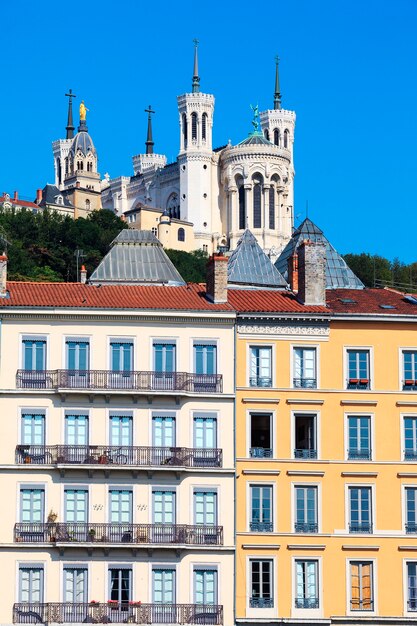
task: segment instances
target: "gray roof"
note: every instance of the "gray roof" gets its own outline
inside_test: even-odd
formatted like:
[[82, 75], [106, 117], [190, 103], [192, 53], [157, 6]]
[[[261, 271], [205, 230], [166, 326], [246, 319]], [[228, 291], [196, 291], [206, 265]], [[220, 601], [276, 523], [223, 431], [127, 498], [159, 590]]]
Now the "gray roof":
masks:
[[248, 135], [249, 136], [238, 144], [238, 146], [257, 145], [263, 145], [274, 146], [274, 144], [265, 138], [262, 132], [253, 132]]
[[86, 130], [82, 130], [76, 134], [73, 140], [71, 148], [74, 152], [75, 155], [79, 149], [85, 157], [90, 152], [96, 155], [96, 150], [93, 143], [92, 138]]
[[[56, 205], [60, 206], [73, 207], [73, 206], [66, 196], [65, 191], [60, 191], [58, 187], [51, 184], [47, 184], [42, 191], [42, 200], [40, 204], [41, 206], [50, 205]], [[58, 203], [57, 199], [60, 195], [62, 198], [62, 203]]]
[[152, 232], [132, 229], [126, 229], [121, 231], [113, 241], [110, 250], [90, 277], [89, 283], [122, 284], [154, 284], [185, 285], [184, 281], [164, 251], [162, 245]]
[[326, 266], [326, 288], [331, 289], [341, 288], [356, 289], [360, 289], [365, 288], [363, 284], [347, 265], [344, 260], [330, 243], [319, 228], [307, 217], [298, 228], [294, 232], [291, 239], [276, 261], [275, 266], [287, 280], [288, 276], [288, 261], [290, 257], [300, 244], [304, 240], [308, 239], [314, 242], [318, 241], [325, 244]]
[[228, 264], [228, 282], [231, 284], [270, 288], [268, 287], [283, 288], [287, 287], [287, 283], [271, 262], [267, 255], [262, 250], [253, 234], [247, 229], [239, 240], [236, 248], [230, 256]]

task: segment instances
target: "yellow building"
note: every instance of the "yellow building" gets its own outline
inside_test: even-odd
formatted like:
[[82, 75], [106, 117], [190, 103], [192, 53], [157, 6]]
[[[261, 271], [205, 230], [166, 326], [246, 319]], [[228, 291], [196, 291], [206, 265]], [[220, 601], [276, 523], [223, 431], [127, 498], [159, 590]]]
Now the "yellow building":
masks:
[[369, 289], [325, 289], [324, 270], [317, 262], [308, 268], [308, 253], [316, 246], [305, 244], [297, 275], [300, 286], [297, 299], [291, 291], [229, 291], [229, 301], [237, 311], [236, 382], [236, 623], [406, 623], [417, 616], [417, 351], [416, 344], [417, 300], [393, 291]]
[[139, 206], [134, 209], [128, 211], [123, 215], [130, 227], [141, 230], [150, 231], [159, 239], [164, 248], [179, 250], [190, 252], [197, 248], [194, 237], [194, 232], [192, 223], [175, 218], [171, 218], [165, 210], [146, 206]]

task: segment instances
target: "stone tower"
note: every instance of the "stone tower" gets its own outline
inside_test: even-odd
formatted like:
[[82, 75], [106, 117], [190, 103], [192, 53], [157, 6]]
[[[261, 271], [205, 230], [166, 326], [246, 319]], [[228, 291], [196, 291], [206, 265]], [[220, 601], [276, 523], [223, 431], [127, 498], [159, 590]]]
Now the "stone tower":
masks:
[[72, 100], [76, 95], [72, 93], [72, 89], [70, 89], [68, 94], [64, 94], [69, 98], [68, 107], [68, 114], [66, 130], [66, 139], [59, 139], [53, 142], [54, 169], [55, 171], [55, 185], [61, 190], [65, 189], [64, 182], [66, 174], [65, 168], [68, 161], [69, 152], [71, 147], [74, 136], [73, 113]]
[[211, 246], [213, 227], [218, 226], [212, 224], [213, 180], [214, 168], [212, 146], [212, 133], [214, 106], [214, 96], [200, 92], [200, 79], [198, 71], [198, 41], [194, 40], [195, 45], [194, 56], [194, 70], [192, 82], [192, 92], [184, 94], [178, 97], [178, 104], [180, 128], [180, 149], [178, 157], [178, 162], [180, 173], [180, 217], [194, 224], [195, 237], [204, 245], [206, 239], [209, 251]]

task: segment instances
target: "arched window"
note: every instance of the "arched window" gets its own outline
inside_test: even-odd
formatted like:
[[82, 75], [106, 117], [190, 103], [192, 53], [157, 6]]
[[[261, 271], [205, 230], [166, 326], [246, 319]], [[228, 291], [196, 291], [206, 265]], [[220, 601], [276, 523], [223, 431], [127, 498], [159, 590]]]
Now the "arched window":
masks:
[[207, 114], [205, 113], [203, 113], [202, 118], [202, 140], [206, 140], [207, 124]]
[[185, 240], [185, 232], [184, 228], [179, 228], [178, 231], [178, 241], [184, 242]]
[[260, 183], [256, 183], [253, 188], [253, 228], [261, 228], [262, 224], [261, 207], [261, 192], [262, 192]]
[[69, 166], [68, 157], [66, 157], [65, 160], [65, 174], [67, 175], [69, 172]]
[[264, 130], [264, 135], [267, 140], [269, 140], [270, 139], [269, 130], [267, 129]]
[[180, 210], [178, 196], [175, 192], [169, 196], [168, 201], [166, 207], [168, 215], [172, 218], [180, 219]]
[[93, 166], [92, 162], [89, 161], [87, 164], [87, 170], [88, 172], [92, 172], [93, 170]]
[[91, 204], [89, 199], [86, 199], [85, 202], [85, 208], [86, 210], [90, 210], [90, 208]]
[[57, 204], [59, 205], [63, 205], [63, 197], [60, 195], [58, 195], [56, 201]]
[[275, 229], [275, 186], [273, 185], [272, 184], [269, 190], [269, 228], [271, 229]]
[[197, 139], [197, 113], [193, 112], [191, 115], [191, 119], [192, 135], [192, 139], [195, 140]]
[[187, 119], [185, 114], [183, 114], [182, 117], [182, 126], [183, 134], [184, 148], [187, 148], [188, 138], [188, 130]]
[[280, 144], [280, 133], [279, 129], [274, 129], [274, 144], [277, 146], [281, 145]]
[[57, 158], [56, 164], [57, 170], [58, 183], [60, 184], [62, 180], [61, 167], [61, 163], [60, 158]]
[[239, 188], [238, 192], [239, 208], [239, 229], [243, 231], [246, 227], [246, 211], [245, 194], [245, 190], [242, 184]]
[[288, 148], [289, 140], [289, 131], [286, 129], [284, 132], [284, 148]]

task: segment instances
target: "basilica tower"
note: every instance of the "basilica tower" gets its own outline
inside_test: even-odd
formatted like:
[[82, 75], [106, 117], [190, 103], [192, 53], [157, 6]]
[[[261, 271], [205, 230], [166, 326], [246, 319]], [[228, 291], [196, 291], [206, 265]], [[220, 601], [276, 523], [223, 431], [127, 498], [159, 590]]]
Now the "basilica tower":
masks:
[[213, 220], [212, 211], [214, 177], [215, 168], [213, 160], [212, 133], [214, 106], [214, 96], [200, 92], [200, 79], [198, 69], [198, 41], [194, 40], [195, 45], [194, 56], [194, 69], [192, 83], [192, 92], [184, 94], [178, 97], [178, 103], [180, 130], [180, 149], [178, 157], [178, 162], [180, 173], [180, 218], [193, 223], [195, 236], [204, 250], [211, 251], [212, 233], [218, 228], [217, 219]]

